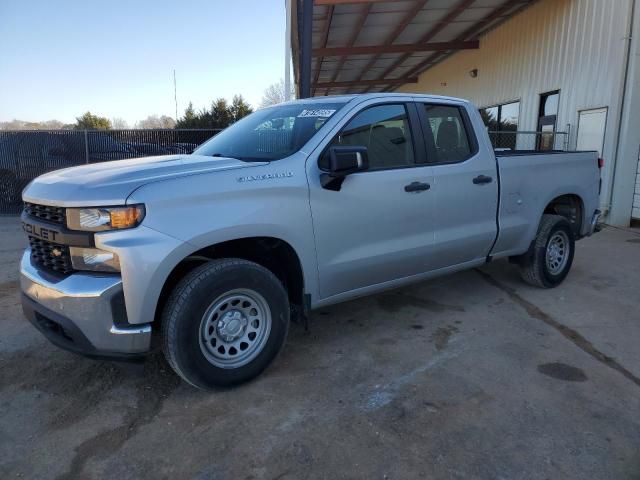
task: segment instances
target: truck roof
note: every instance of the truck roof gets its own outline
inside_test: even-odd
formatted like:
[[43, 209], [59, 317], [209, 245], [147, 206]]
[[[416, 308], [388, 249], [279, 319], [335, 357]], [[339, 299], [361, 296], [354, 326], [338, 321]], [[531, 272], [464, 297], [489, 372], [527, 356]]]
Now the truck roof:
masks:
[[369, 99], [389, 97], [390, 98], [412, 96], [410, 97], [422, 98], [430, 100], [443, 100], [463, 102], [468, 102], [468, 100], [450, 96], [446, 96], [417, 93], [385, 93], [380, 92], [376, 93], [350, 94], [313, 97], [293, 100], [287, 103], [305, 102], [306, 103], [324, 103], [328, 102], [339, 103], [347, 103], [356, 99], [364, 101]]

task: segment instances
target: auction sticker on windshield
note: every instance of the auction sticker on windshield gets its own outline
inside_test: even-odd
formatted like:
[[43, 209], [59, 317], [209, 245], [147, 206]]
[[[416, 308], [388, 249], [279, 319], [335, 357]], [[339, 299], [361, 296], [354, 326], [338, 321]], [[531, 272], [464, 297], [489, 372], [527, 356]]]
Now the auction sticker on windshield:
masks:
[[337, 111], [334, 109], [313, 109], [309, 110], [305, 109], [297, 117], [320, 117], [325, 118], [329, 117]]

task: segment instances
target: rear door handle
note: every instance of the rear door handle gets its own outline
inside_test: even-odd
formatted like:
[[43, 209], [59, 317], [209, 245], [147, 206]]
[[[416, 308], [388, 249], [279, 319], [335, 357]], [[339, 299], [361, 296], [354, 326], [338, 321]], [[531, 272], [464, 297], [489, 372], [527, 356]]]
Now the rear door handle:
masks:
[[484, 184], [491, 183], [492, 181], [492, 177], [483, 175], [479, 175], [473, 179], [473, 183], [476, 184]]
[[425, 191], [430, 189], [430, 184], [415, 181], [410, 184], [405, 186], [404, 188], [405, 192], [418, 192]]

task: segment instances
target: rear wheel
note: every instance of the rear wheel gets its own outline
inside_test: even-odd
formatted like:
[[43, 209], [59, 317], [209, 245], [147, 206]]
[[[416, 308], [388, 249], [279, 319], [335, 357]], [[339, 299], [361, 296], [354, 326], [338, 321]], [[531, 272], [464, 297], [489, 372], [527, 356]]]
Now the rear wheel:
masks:
[[222, 259], [209, 262], [197, 268], [185, 276], [174, 289], [163, 312], [162, 325], [164, 353], [173, 369], [187, 382], [199, 388], [223, 387], [247, 381], [258, 375], [272, 362], [285, 342], [289, 324], [289, 306], [286, 292], [279, 280], [270, 271], [255, 263], [239, 259]]
[[544, 288], [552, 288], [560, 284], [568, 274], [572, 264], [575, 246], [574, 234], [570, 222], [564, 217], [556, 215], [543, 215], [534, 243], [529, 251], [519, 259], [520, 271], [523, 280], [532, 285]]

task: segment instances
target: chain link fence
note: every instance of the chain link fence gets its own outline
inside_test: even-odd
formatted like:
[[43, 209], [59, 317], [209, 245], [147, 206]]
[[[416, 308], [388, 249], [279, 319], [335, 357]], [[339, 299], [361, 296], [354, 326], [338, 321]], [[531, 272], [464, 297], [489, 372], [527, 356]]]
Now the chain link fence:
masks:
[[94, 131], [84, 130], [16, 131], [0, 131], [0, 214], [12, 214], [19, 213], [22, 207], [21, 196], [22, 189], [34, 178], [50, 171], [84, 164], [156, 155], [189, 154], [198, 146], [219, 132], [217, 129], [168, 129], [136, 130], [123, 130]]
[[499, 150], [520, 150], [543, 151], [549, 151], [553, 150], [565, 151], [569, 151], [569, 132], [562, 132], [520, 131], [488, 131], [489, 136], [494, 149]]

